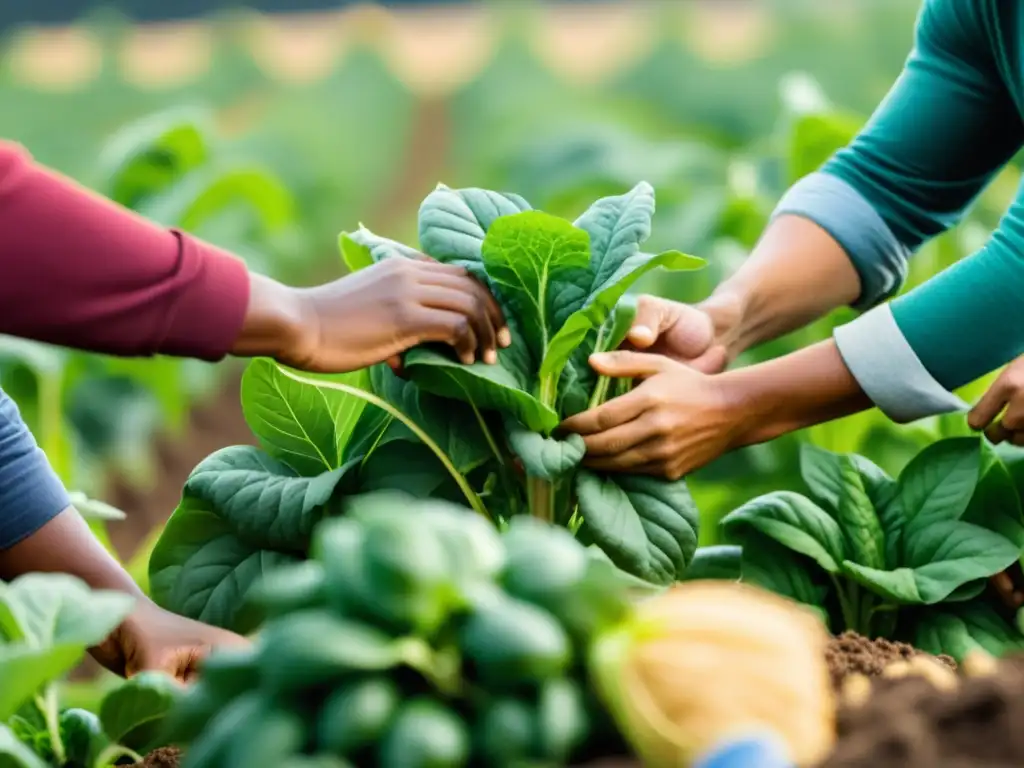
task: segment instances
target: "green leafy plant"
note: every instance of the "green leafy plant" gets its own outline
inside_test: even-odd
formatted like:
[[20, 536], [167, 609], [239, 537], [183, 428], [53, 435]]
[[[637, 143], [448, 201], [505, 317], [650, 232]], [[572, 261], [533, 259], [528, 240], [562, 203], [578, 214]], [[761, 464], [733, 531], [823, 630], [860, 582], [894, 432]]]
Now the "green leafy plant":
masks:
[[320, 523], [315, 532], [312, 559], [271, 573], [249, 595], [269, 617], [252, 648], [215, 651], [201, 666], [199, 680], [168, 718], [168, 737], [187, 748], [188, 766], [300, 765], [292, 760], [301, 755], [328, 766], [572, 764], [626, 752], [625, 745], [594, 693], [587, 670], [587, 651], [594, 639], [632, 613], [627, 590], [608, 561], [591, 554], [566, 531], [527, 517], [516, 518], [503, 534], [464, 506], [383, 491], [349, 499], [345, 516]]
[[121, 593], [90, 590], [81, 580], [62, 574], [30, 574], [0, 585], [0, 764], [14, 768], [108, 768], [124, 756], [139, 760], [139, 753], [159, 745], [160, 723], [180, 692], [178, 684], [160, 673], [141, 673], [110, 691], [103, 699], [98, 714], [76, 708], [61, 710], [58, 698], [58, 681], [81, 661], [88, 648], [104, 640], [129, 612], [134, 599]]
[[865, 635], [907, 639], [923, 649], [961, 657], [976, 645], [998, 654], [1024, 645], [1024, 638], [984, 595], [988, 579], [1017, 561], [1024, 545], [1024, 523], [1019, 496], [1010, 473], [992, 448], [977, 437], [957, 437], [937, 442], [919, 453], [895, 480], [862, 456], [832, 453], [808, 444], [802, 445], [801, 472], [810, 496], [787, 491], [770, 493], [746, 503], [721, 520], [725, 536], [742, 547], [742, 578], [819, 609], [833, 631], [853, 630]]
[[[693, 269], [702, 262], [677, 252], [646, 254], [640, 248], [649, 233], [655, 194], [643, 183], [627, 194], [598, 200], [574, 223], [532, 209], [521, 197], [477, 189], [455, 190], [439, 186], [420, 208], [420, 247], [435, 259], [461, 265], [487, 284], [503, 308], [513, 337], [511, 346], [499, 352], [497, 364], [460, 364], [446, 348], [418, 347], [404, 356], [405, 380], [385, 366], [342, 376], [306, 376], [259, 359], [249, 366], [242, 383], [242, 408], [260, 447], [232, 447], [213, 454], [196, 467], [149, 563], [153, 599], [176, 612], [242, 631], [253, 629], [261, 619], [241, 599], [256, 578], [270, 567], [306, 558], [314, 524], [339, 511], [339, 502], [352, 493], [393, 489], [465, 503], [501, 527], [518, 515], [530, 515], [570, 529], [583, 543], [596, 545], [621, 570], [649, 584], [666, 585], [683, 575], [697, 545], [697, 513], [684, 481], [668, 482], [640, 475], [603, 475], [579, 467], [585, 451], [582, 438], [555, 434], [562, 418], [599, 404], [629, 384], [597, 377], [587, 363], [591, 352], [617, 347], [631, 324], [634, 306], [625, 293], [637, 278], [658, 267]], [[344, 258], [353, 271], [385, 258], [407, 258], [414, 250], [361, 229], [340, 237]]]

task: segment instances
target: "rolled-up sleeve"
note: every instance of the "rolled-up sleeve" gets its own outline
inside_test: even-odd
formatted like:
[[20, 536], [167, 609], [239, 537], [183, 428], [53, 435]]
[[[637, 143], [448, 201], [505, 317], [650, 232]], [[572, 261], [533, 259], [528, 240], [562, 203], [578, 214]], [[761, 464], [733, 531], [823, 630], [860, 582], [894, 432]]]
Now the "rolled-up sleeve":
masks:
[[[964, 334], [956, 334], [937, 347], [933, 346], [936, 303], [928, 295], [949, 296], [951, 281], [966, 277], [961, 269], [941, 278], [944, 290], [923, 287], [892, 307], [874, 306], [897, 294], [905, 278], [907, 257], [921, 244], [955, 224], [991, 178], [1018, 151], [1024, 138], [1021, 118], [997, 66], [997, 20], [992, 0], [925, 0], [916, 29], [914, 47], [897, 82], [853, 143], [836, 153], [818, 172], [798, 182], [781, 201], [776, 214], [800, 214], [821, 226], [844, 248], [861, 278], [861, 295], [856, 306], [872, 311], [836, 331], [835, 339], [850, 370], [872, 400], [893, 419], [902, 422], [964, 407], [947, 389], [983, 367], [977, 359], [954, 377], [946, 372], [961, 356], [997, 360], [1001, 355], [973, 355], [955, 345], [972, 343]], [[946, 305], [946, 317], [959, 320], [965, 310], [961, 305]]]
[[16, 405], [10, 397], [0, 390], [0, 551], [13, 546], [34, 533], [70, 505], [68, 494], [23, 420]]

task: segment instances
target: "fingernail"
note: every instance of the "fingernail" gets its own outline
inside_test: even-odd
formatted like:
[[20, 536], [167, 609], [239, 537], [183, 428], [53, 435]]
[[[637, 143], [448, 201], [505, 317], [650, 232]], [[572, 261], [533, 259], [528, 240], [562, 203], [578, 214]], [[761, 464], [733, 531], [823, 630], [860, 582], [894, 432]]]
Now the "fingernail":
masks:
[[484, 362], [492, 365], [497, 363], [498, 358], [496, 350], [489, 349], [484, 352]]
[[654, 341], [654, 332], [649, 327], [643, 326], [636, 326], [630, 330], [629, 335], [630, 339], [634, 341]]
[[511, 345], [512, 339], [510, 331], [506, 326], [498, 331], [497, 336], [498, 343], [503, 347], [507, 347]]
[[607, 353], [595, 353], [590, 356], [589, 360], [591, 363], [595, 363], [599, 364], [607, 362], [608, 358]]
[[475, 361], [475, 356], [470, 354], [468, 355], [463, 355], [461, 358], [462, 363], [466, 365], [472, 365]]

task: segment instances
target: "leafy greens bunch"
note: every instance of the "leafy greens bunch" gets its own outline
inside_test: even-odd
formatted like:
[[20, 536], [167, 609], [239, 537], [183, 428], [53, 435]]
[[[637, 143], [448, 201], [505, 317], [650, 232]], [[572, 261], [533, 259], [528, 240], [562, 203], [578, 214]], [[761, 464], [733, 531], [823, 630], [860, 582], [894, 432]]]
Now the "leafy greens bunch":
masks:
[[28, 574], [0, 587], [0, 764], [14, 768], [109, 768], [125, 757], [138, 761], [144, 753], [160, 746], [161, 721], [179, 696], [179, 685], [161, 673], [140, 673], [105, 695], [97, 714], [79, 708], [60, 709], [56, 684], [83, 659], [88, 648], [102, 642], [131, 610], [132, 598], [116, 592], [92, 591], [81, 580], [62, 574]]
[[[658, 267], [693, 270], [703, 262], [675, 251], [655, 255], [642, 252], [654, 209], [654, 190], [643, 182], [626, 194], [598, 200], [573, 223], [532, 209], [522, 197], [479, 189], [455, 190], [440, 186], [425, 199], [419, 211], [419, 248], [440, 261], [461, 265], [487, 285], [503, 307], [513, 343], [499, 352], [497, 364], [460, 364], [446, 347], [421, 346], [405, 354], [403, 379], [383, 365], [344, 375], [303, 376], [262, 359], [253, 362], [242, 379], [242, 410], [261, 447], [237, 446], [218, 451], [196, 466], [149, 563], [153, 599], [175, 612], [240, 631], [253, 630], [262, 617], [243, 597], [256, 578], [270, 568], [306, 558], [315, 524], [338, 513], [346, 496], [388, 488], [467, 504], [500, 527], [525, 514], [568, 528], [583, 544], [595, 545], [621, 570], [649, 584], [664, 585], [680, 579], [696, 550], [698, 515], [684, 480], [669, 482], [638, 475], [605, 475], [580, 468], [585, 449], [580, 436], [559, 437], [555, 430], [564, 417], [601, 403], [629, 384], [597, 377], [587, 362], [592, 352], [616, 348], [627, 332], [635, 311], [625, 292], [644, 274]], [[411, 257], [413, 249], [362, 229], [340, 237], [343, 256], [352, 271], [384, 259]]]
[[920, 649], [961, 659], [978, 646], [997, 656], [1024, 646], [1024, 638], [985, 591], [989, 578], [1018, 561], [1024, 541], [1024, 517], [1015, 481], [995, 450], [977, 437], [957, 437], [939, 441], [920, 452], [895, 480], [863, 456], [833, 453], [808, 444], [802, 446], [801, 473], [810, 495], [781, 491], [755, 498], [721, 520], [725, 536], [742, 547], [742, 579], [817, 608], [835, 633], [850, 629], [865, 635], [907, 640]]
[[185, 768], [248, 768], [255, 765], [332, 767], [365, 766], [458, 768], [462, 766], [567, 765], [627, 750], [591, 686], [586, 661], [593, 640], [632, 613], [625, 587], [607, 560], [594, 557], [566, 531], [526, 517], [515, 519], [504, 534], [462, 506], [385, 491], [350, 499], [345, 516], [321, 522], [316, 531], [312, 559], [270, 573], [250, 594], [269, 617], [251, 648], [218, 650], [202, 664], [199, 680], [168, 719], [168, 734], [186, 749]]

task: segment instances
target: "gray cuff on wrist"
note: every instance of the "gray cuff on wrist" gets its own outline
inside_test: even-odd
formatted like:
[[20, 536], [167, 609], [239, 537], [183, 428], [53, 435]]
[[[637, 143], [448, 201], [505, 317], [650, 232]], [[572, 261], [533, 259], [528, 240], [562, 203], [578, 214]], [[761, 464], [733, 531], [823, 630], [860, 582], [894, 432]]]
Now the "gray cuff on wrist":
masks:
[[816, 172], [805, 177], [792, 186], [778, 203], [771, 218], [783, 215], [797, 215], [812, 221], [829, 233], [844, 249], [860, 276], [862, 292], [854, 306], [859, 309], [869, 308], [896, 294], [905, 280], [910, 249], [900, 243], [884, 220], [865, 198], [852, 186], [838, 177], [824, 172]]
[[932, 415], [969, 410], [970, 406], [957, 396], [944, 388], [926, 369], [904, 336], [894, 318], [890, 306], [886, 304], [871, 310], [855, 320], [834, 330], [834, 338], [843, 360], [866, 394], [889, 418], [898, 423], [907, 423]]

